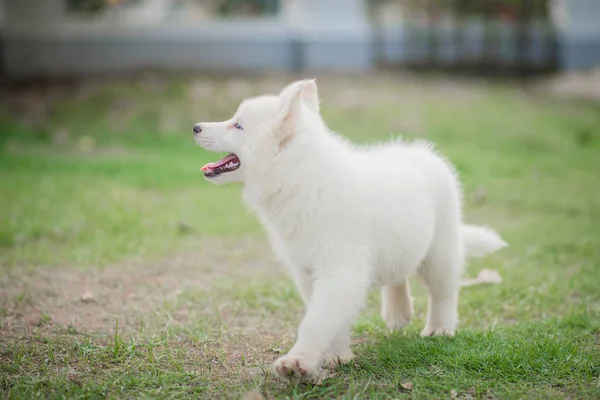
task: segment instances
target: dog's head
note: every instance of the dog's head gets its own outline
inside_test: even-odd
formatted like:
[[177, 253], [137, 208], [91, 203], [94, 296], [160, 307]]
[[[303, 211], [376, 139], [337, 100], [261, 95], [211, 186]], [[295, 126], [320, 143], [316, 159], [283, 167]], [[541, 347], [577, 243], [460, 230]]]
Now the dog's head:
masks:
[[230, 153], [219, 161], [205, 165], [202, 169], [207, 180], [216, 184], [220, 184], [245, 181], [245, 174], [255, 163], [260, 162], [257, 158], [266, 153], [272, 154], [281, 151], [292, 138], [306, 129], [306, 124], [320, 122], [317, 88], [314, 80], [301, 80], [286, 86], [279, 95], [261, 96], [243, 101], [232, 118], [221, 122], [201, 122], [193, 126], [195, 139], [198, 145], [209, 151]]

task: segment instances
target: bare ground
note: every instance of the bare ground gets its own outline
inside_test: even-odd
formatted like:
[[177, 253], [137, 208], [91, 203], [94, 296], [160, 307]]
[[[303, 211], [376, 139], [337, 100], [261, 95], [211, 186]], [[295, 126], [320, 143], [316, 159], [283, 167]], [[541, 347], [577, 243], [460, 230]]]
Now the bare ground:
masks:
[[[258, 239], [243, 238], [239, 239], [209, 239], [204, 241], [202, 251], [186, 253], [162, 258], [157, 262], [150, 263], [130, 262], [102, 268], [84, 268], [73, 266], [58, 268], [39, 268], [24, 270], [8, 270], [0, 279], [0, 306], [2, 310], [1, 327], [3, 334], [25, 332], [48, 325], [67, 326], [79, 332], [113, 331], [118, 317], [121, 330], [138, 329], [140, 324], [148, 321], [148, 315], [159, 314], [166, 309], [170, 313], [170, 324], [184, 323], [191, 313], [215, 316], [215, 310], [211, 308], [189, 310], [186, 304], [179, 304], [177, 300], [187, 292], [201, 293], [212, 303], [211, 298], [218, 298], [214, 285], [219, 282], [230, 281], [231, 285], [252, 278], [286, 279], [271, 256], [267, 243]], [[235, 326], [238, 322], [233, 314], [228, 314], [226, 300], [218, 315]]]
[[[39, 268], [9, 272], [0, 277], [0, 348], [34, 341], [40, 354], [32, 356], [34, 363], [42, 365], [47, 357], [42, 347], [48, 337], [57, 343], [86, 335], [100, 345], [108, 344], [115, 332], [117, 317], [119, 334], [124, 338], [138, 338], [163, 336], [175, 329], [181, 329], [174, 337], [150, 351], [178, 353], [185, 370], [205, 379], [214, 379], [225, 384], [255, 386], [268, 382], [268, 367], [293, 341], [295, 329], [292, 321], [299, 318], [302, 302], [294, 296], [285, 308], [270, 310], [254, 308], [253, 299], [237, 292], [237, 285], [244, 286], [251, 282], [291, 284], [272, 258], [267, 241], [251, 238], [203, 240], [203, 250], [163, 258], [158, 262], [143, 264], [132, 262], [101, 268], [84, 268], [72, 266], [60, 268]], [[68, 370], [56, 372], [74, 380], [90, 372], [84, 365], [72, 365]], [[203, 325], [206, 331], [206, 337], [185, 334], [190, 325]]]

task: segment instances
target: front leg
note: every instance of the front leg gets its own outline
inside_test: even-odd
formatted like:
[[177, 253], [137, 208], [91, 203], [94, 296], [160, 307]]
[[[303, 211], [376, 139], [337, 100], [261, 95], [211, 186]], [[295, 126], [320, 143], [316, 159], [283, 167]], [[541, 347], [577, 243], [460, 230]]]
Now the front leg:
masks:
[[355, 357], [350, 347], [351, 338], [350, 337], [350, 326], [344, 327], [342, 331], [338, 334], [333, 343], [326, 357], [326, 361], [325, 362], [328, 367], [333, 368], [339, 365], [348, 363]]
[[365, 265], [356, 265], [349, 268], [339, 268], [325, 271], [314, 278], [311, 300], [306, 314], [299, 328], [297, 341], [288, 354], [278, 359], [274, 365], [275, 372], [282, 377], [288, 377], [292, 376], [312, 380], [318, 379], [327, 355], [338, 337], [350, 324], [362, 306], [369, 284], [368, 271]]
[[308, 308], [312, 294], [312, 280], [310, 276], [306, 270], [298, 267], [292, 267], [291, 270], [292, 276], [297, 287], [304, 302], [306, 307]]

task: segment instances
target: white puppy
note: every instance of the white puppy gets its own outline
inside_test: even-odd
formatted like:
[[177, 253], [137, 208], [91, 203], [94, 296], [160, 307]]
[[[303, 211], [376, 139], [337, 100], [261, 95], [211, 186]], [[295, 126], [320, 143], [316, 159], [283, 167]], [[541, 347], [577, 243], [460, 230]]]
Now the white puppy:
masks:
[[244, 100], [232, 119], [221, 122], [200, 123], [194, 126], [195, 141], [206, 150], [232, 153], [219, 161], [203, 167], [206, 179], [216, 184], [243, 181], [245, 201], [258, 216], [266, 229], [275, 252], [291, 273], [306, 305], [306, 313], [299, 327], [296, 343], [288, 354], [278, 359], [274, 365], [277, 375], [317, 379], [325, 363], [349, 361], [353, 356], [350, 346], [350, 325], [360, 309], [371, 285], [382, 286], [382, 315], [389, 328], [399, 329], [408, 324], [413, 310], [407, 277], [419, 273], [429, 290], [428, 317], [422, 335], [453, 334], [458, 321], [457, 306], [461, 274], [466, 257], [482, 256], [507, 246], [495, 232], [483, 227], [464, 225], [462, 221], [460, 185], [453, 166], [424, 142], [406, 144], [399, 141], [375, 146], [357, 147], [330, 131], [320, 116], [317, 89], [314, 79], [291, 83], [277, 96], [265, 96]]

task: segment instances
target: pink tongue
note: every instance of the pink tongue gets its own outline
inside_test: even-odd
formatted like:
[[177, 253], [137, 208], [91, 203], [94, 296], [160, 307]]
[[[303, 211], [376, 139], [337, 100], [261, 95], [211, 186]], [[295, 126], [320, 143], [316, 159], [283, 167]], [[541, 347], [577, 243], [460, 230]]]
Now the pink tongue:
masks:
[[213, 170], [227, 163], [232, 160], [237, 159], [237, 156], [234, 154], [229, 154], [218, 161], [214, 163], [209, 163], [205, 165], [201, 168], [201, 171], [212, 170]]

